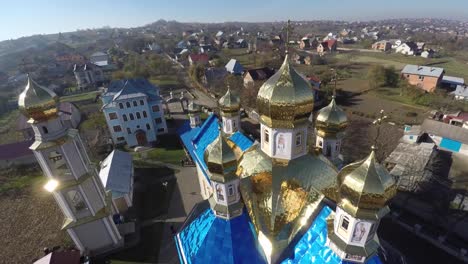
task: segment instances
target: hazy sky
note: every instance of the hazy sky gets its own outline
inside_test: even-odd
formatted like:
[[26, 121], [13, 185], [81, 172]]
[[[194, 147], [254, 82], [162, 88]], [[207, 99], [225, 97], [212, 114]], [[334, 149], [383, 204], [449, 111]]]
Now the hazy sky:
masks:
[[364, 0], [204, 0], [200, 1], [194, 0], [0, 0], [0, 40], [36, 34], [66, 32], [86, 28], [93, 28], [105, 26], [120, 27], [129, 27], [140, 26], [160, 19], [175, 20], [185, 22], [263, 21], [304, 20], [324, 19], [363, 20], [386, 18], [417, 17], [438, 17], [468, 20], [468, 0], [451, 0], [439, 1], [417, 0], [394, 0], [386, 1]]

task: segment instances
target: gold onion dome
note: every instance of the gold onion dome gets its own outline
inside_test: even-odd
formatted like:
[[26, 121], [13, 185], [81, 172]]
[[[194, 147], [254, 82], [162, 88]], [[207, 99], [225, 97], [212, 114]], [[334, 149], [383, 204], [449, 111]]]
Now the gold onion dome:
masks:
[[260, 87], [257, 98], [257, 106], [262, 122], [270, 127], [287, 128], [293, 128], [299, 123], [307, 121], [313, 109], [313, 105], [314, 99], [311, 87], [308, 81], [301, 76], [291, 65], [288, 59], [288, 54], [285, 59], [280, 69]]
[[229, 87], [226, 93], [226, 94], [221, 97], [218, 102], [220, 107], [221, 111], [228, 113], [231, 112], [235, 112], [239, 111], [240, 107], [240, 98], [232, 93], [232, 92]]
[[59, 100], [57, 95], [52, 91], [38, 84], [28, 75], [28, 82], [25, 89], [19, 96], [18, 104], [21, 112], [27, 117], [32, 119], [36, 121], [41, 121], [46, 120], [52, 117], [56, 117], [58, 113], [58, 106]]
[[220, 182], [226, 182], [236, 177], [235, 174], [237, 163], [236, 157], [233, 150], [229, 146], [221, 131], [219, 131], [219, 135], [212, 143], [208, 145], [204, 153], [204, 159], [207, 165], [208, 170], [211, 174], [210, 179]]
[[188, 106], [188, 112], [191, 113], [197, 113], [201, 112], [201, 106], [192, 101], [191, 101]]
[[377, 162], [375, 158], [374, 148], [369, 156], [365, 159], [345, 166], [338, 174], [338, 205], [354, 217], [361, 218], [378, 218], [388, 210], [387, 203], [396, 193], [396, 185], [393, 178], [384, 167]]
[[347, 117], [345, 112], [337, 105], [335, 100], [335, 96], [333, 96], [331, 101], [329, 105], [319, 110], [316, 120], [316, 129], [331, 132], [339, 132], [343, 131], [346, 127], [348, 123]]

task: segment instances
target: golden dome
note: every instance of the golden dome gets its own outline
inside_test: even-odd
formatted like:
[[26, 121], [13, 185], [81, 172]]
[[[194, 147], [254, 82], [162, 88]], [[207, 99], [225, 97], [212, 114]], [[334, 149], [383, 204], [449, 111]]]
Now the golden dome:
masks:
[[381, 209], [385, 209], [387, 202], [396, 194], [396, 185], [393, 178], [384, 167], [377, 162], [375, 158], [375, 153], [373, 149], [369, 156], [365, 159], [345, 166], [338, 174], [338, 205], [354, 217], [361, 218], [377, 218]]
[[265, 235], [273, 245], [274, 251], [280, 253], [298, 233], [304, 224], [315, 211], [325, 192], [335, 191], [337, 171], [329, 161], [321, 155], [314, 155], [310, 154], [302, 156], [285, 163], [279, 162], [269, 157], [260, 149], [260, 145], [256, 144], [244, 152], [239, 162], [237, 174], [241, 179], [240, 188], [243, 200], [256, 231]]
[[52, 117], [56, 117], [58, 112], [58, 98], [56, 94], [52, 91], [38, 84], [28, 75], [28, 83], [26, 87], [23, 92], [19, 96], [18, 104], [20, 110], [25, 116], [34, 120], [39, 121], [46, 120]]
[[316, 129], [331, 133], [335, 133], [343, 131], [346, 127], [348, 123], [347, 117], [345, 112], [341, 108], [337, 106], [334, 95], [329, 105], [319, 110], [316, 120]]
[[240, 98], [232, 93], [229, 87], [226, 93], [226, 94], [221, 97], [218, 102], [221, 110], [222, 112], [227, 113], [238, 112], [240, 109]]
[[207, 165], [208, 170], [211, 174], [210, 179], [220, 182], [225, 182], [230, 180], [236, 177], [235, 173], [237, 162], [235, 155], [233, 151], [229, 146], [226, 140], [223, 136], [221, 131], [219, 131], [219, 135], [212, 143], [208, 145], [204, 153], [204, 159]]
[[192, 101], [191, 101], [188, 106], [188, 112], [191, 113], [197, 113], [201, 112], [201, 106]]
[[313, 109], [313, 101], [314, 99], [311, 87], [308, 81], [303, 78], [290, 64], [288, 58], [287, 54], [280, 69], [260, 87], [257, 98], [257, 107], [263, 123], [269, 127], [286, 128], [293, 128], [299, 123], [306, 122]]

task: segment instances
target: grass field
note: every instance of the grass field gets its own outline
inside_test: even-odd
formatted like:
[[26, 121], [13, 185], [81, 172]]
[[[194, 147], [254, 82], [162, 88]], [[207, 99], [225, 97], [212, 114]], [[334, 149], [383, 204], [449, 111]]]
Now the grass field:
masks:
[[161, 86], [173, 86], [180, 85], [180, 83], [176, 75], [160, 75], [162, 76], [152, 77], [150, 80], [150, 82], [156, 85]]
[[31, 186], [37, 183], [44, 182], [46, 178], [39, 174], [32, 174], [28, 175], [24, 175], [16, 177], [12, 177], [10, 178], [6, 181], [0, 184], [0, 194], [11, 190], [20, 190], [26, 187]]
[[60, 101], [65, 102], [75, 102], [87, 100], [94, 100], [99, 92], [97, 91], [91, 91], [89, 92], [88, 92], [72, 95], [60, 97]]
[[252, 68], [256, 67], [255, 62], [254, 55], [248, 53], [246, 48], [244, 49], [222, 49], [221, 54], [229, 60], [230, 59], [234, 59], [238, 60], [241, 65], [246, 68]]
[[179, 142], [177, 135], [171, 134], [167, 134], [158, 136], [159, 142], [157, 146], [148, 150], [140, 152], [131, 152], [135, 160], [148, 161], [150, 162], [153, 161], [178, 165], [180, 165], [180, 160], [185, 158], [185, 152]]

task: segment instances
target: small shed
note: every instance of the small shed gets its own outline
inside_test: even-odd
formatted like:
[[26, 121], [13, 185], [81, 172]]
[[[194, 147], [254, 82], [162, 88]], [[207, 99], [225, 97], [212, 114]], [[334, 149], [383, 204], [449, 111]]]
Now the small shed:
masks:
[[130, 206], [131, 208], [133, 201], [133, 195], [134, 169], [131, 155], [127, 152], [118, 150], [114, 150], [101, 162], [100, 167], [99, 177], [106, 191], [111, 191], [113, 201], [120, 213], [126, 212]]

